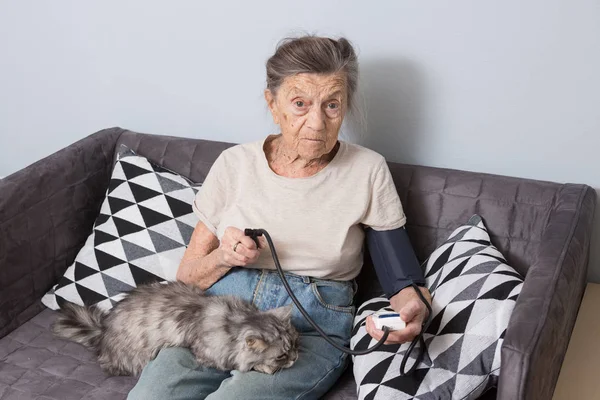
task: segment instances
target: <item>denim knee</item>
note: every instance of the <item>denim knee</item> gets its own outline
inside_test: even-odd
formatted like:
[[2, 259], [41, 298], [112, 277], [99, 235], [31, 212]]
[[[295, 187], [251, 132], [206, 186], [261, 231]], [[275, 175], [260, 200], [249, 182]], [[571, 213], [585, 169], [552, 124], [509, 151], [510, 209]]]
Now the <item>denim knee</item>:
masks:
[[160, 387], [156, 386], [141, 385], [139, 381], [134, 388], [128, 393], [127, 400], [153, 400], [168, 399], [169, 396], [164, 389], [161, 391]]
[[127, 400], [157, 400], [168, 399], [169, 395], [168, 391], [166, 387], [160, 385], [152, 384], [152, 382], [147, 382], [139, 381], [129, 393], [128, 392]]
[[184, 348], [175, 347], [171, 348], [165, 348], [160, 351], [156, 358], [145, 367], [138, 382], [130, 392], [127, 398], [129, 400], [162, 400], [171, 398], [173, 394], [173, 389], [179, 385], [180, 381], [185, 374], [197, 367], [195, 359], [191, 352]]

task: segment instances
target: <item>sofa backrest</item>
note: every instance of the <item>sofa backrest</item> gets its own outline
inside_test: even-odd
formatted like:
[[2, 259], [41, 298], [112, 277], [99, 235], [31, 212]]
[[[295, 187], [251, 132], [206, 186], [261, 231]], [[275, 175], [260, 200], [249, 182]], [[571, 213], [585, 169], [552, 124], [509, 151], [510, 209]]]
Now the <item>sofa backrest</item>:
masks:
[[[408, 165], [390, 162], [389, 166], [407, 216], [407, 228], [418, 258], [423, 261], [440, 244], [445, 240], [454, 229], [468, 220], [470, 216], [476, 213], [482, 216], [494, 243], [505, 256], [510, 264], [524, 275], [535, 260], [551, 208], [561, 185], [555, 183], [438, 168]], [[196, 182], [203, 182], [212, 164], [223, 150], [235, 144], [229, 143], [177, 137], [143, 134], [127, 131], [118, 139], [117, 146], [123, 144], [140, 154], [167, 168], [183, 175]], [[377, 290], [372, 268], [365, 268], [358, 282], [365, 282], [373, 290]], [[370, 265], [368, 256], [364, 264]]]
[[407, 216], [407, 228], [418, 256], [422, 261], [447, 238], [452, 231], [465, 222], [474, 214], [481, 215], [490, 233], [493, 244], [504, 254], [510, 265], [524, 275], [534, 262], [551, 209], [561, 185], [554, 183], [486, 174], [436, 168], [389, 163], [392, 174]]

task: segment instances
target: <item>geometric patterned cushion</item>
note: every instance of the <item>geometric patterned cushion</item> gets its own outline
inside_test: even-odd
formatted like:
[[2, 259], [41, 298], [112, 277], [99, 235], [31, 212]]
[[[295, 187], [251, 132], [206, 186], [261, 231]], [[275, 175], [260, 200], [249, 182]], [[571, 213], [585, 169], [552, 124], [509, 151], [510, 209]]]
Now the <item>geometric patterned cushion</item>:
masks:
[[123, 146], [118, 155], [104, 201], [91, 234], [71, 265], [60, 280], [41, 300], [48, 308], [56, 310], [66, 301], [81, 305], [96, 305], [105, 310], [112, 308], [129, 291], [143, 283], [175, 280], [176, 272], [198, 220], [193, 211], [191, 205], [200, 185], [192, 183], [183, 177], [154, 164]]
[[[523, 278], [507, 264], [501, 253], [491, 244], [489, 235], [480, 216], [475, 215], [464, 225], [455, 230], [444, 244], [435, 250], [424, 264], [426, 284], [432, 295], [432, 322], [424, 335], [426, 350], [423, 359], [410, 376], [400, 376], [399, 370], [400, 364], [409, 344], [397, 345], [383, 345], [379, 350], [366, 355], [354, 357], [354, 374], [358, 389], [358, 399], [415, 399], [424, 400], [447, 399], [476, 399], [490, 388], [496, 386], [499, 374], [501, 347], [510, 316], [522, 287]], [[362, 351], [377, 342], [366, 333], [365, 324], [367, 316], [382, 309], [391, 310], [389, 301], [383, 296], [368, 301], [360, 306], [355, 317], [351, 348]], [[418, 345], [406, 364], [406, 371], [414, 363]]]

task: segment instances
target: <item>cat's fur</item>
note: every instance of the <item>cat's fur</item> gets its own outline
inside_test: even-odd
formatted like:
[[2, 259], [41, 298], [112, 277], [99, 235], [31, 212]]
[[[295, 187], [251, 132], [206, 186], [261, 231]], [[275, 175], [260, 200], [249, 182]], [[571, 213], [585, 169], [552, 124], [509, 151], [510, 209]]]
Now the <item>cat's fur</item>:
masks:
[[179, 282], [170, 282], [166, 284], [157, 283], [141, 286], [133, 290], [107, 313], [95, 307], [82, 307], [68, 302], [62, 308], [62, 314], [52, 327], [55, 334], [82, 344], [96, 351], [100, 365], [107, 372], [114, 375], [137, 375], [150, 360], [164, 347], [185, 347], [191, 350], [199, 364], [221, 370], [258, 371], [271, 374], [281, 369], [290, 367], [298, 357], [298, 334], [291, 322], [291, 305], [263, 312], [252, 305], [235, 297], [206, 295], [197, 287]]

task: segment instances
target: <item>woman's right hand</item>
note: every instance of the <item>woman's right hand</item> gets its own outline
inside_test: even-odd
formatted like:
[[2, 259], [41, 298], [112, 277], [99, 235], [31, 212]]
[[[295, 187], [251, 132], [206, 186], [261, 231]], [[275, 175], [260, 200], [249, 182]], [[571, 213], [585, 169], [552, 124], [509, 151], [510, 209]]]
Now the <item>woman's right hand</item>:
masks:
[[267, 243], [264, 237], [258, 237], [259, 247], [257, 248], [256, 244], [252, 238], [245, 235], [243, 231], [237, 228], [229, 226], [225, 230], [218, 249], [218, 257], [219, 265], [224, 267], [243, 266], [250, 265], [256, 263], [260, 255], [261, 250], [267, 247]]

